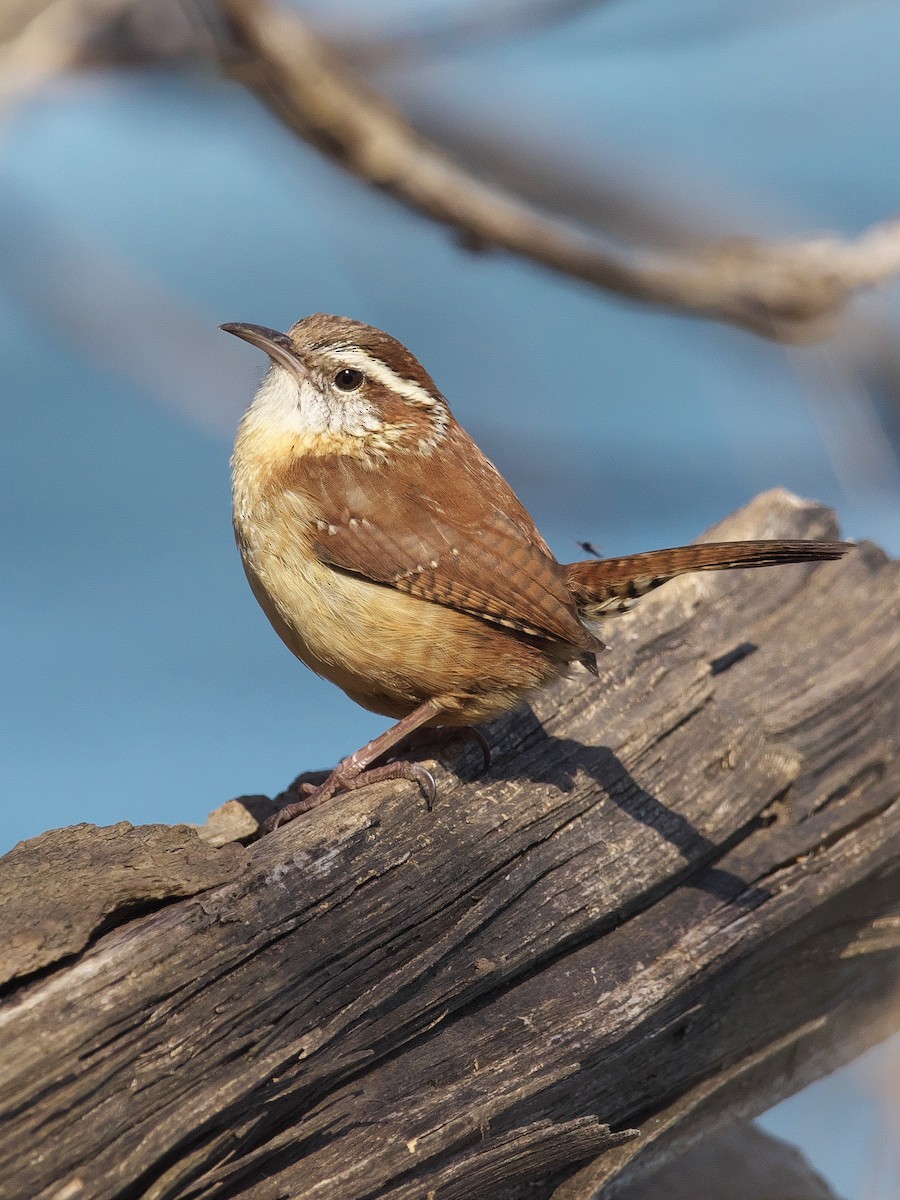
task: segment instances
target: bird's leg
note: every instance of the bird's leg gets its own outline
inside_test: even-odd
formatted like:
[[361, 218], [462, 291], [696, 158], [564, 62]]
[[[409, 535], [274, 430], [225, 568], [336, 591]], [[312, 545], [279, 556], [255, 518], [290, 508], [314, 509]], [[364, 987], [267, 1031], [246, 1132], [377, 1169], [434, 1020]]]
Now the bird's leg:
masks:
[[393, 748], [395, 753], [402, 754], [470, 741], [474, 741], [481, 750], [485, 771], [489, 770], [492, 762], [490, 746], [484, 734], [475, 726], [438, 726], [429, 728], [419, 727], [405, 737], [402, 742]]
[[343, 760], [323, 783], [314, 787], [302, 798], [287, 805], [263, 824], [262, 833], [268, 833], [319, 805], [340, 791], [352, 791], [369, 784], [394, 779], [405, 779], [418, 783], [425, 794], [429, 807], [434, 801], [436, 790], [435, 782], [430, 772], [420, 764], [403, 761], [394, 761], [375, 767], [370, 766], [414, 731], [441, 712], [440, 706], [432, 699], [422, 704], [383, 733]]

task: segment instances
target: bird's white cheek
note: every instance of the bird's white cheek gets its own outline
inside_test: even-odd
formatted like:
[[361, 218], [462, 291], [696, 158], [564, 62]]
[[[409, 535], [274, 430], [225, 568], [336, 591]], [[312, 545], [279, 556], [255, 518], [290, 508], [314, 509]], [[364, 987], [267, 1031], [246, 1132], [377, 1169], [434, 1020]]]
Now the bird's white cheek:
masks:
[[273, 434], [286, 434], [293, 435], [323, 432], [329, 428], [329, 412], [321, 392], [309, 381], [301, 381], [282, 367], [274, 364], [269, 370], [252, 403], [250, 412], [256, 424], [263, 425]]
[[248, 415], [253, 423], [274, 435], [306, 436], [329, 433], [362, 436], [381, 429], [382, 423], [363, 396], [349, 396], [338, 401], [310, 380], [300, 380], [282, 367], [273, 365], [267, 374], [252, 404]]

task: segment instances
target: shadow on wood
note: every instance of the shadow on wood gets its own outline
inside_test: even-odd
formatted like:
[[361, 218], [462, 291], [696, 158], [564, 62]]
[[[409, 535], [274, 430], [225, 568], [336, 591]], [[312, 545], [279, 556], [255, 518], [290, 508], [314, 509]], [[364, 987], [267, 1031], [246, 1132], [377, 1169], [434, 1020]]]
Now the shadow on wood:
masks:
[[[171, 904], [157, 887], [152, 902], [166, 906], [90, 937], [88, 948], [8, 986], [0, 1014], [0, 1187], [9, 1196], [150, 1198], [295, 1197], [466, 1200], [522, 1196], [584, 1199], [636, 1178], [727, 1121], [750, 1117], [895, 1029], [900, 885], [900, 639], [897, 566], [865, 544], [841, 562], [677, 579], [610, 626], [599, 681], [579, 672], [539, 698], [533, 715], [506, 718], [489, 729], [495, 766], [476, 779], [481, 752], [467, 749], [439, 777], [439, 805], [429, 814], [409, 785], [381, 785], [338, 799], [244, 851], [225, 845], [221, 885]], [[776, 491], [760, 498], [714, 531], [717, 537], [833, 537], [829, 513]]]
[[616, 1191], [614, 1200], [839, 1200], [823, 1179], [813, 1170], [796, 1149], [751, 1124], [712, 1134], [686, 1153], [676, 1158], [642, 1182]]

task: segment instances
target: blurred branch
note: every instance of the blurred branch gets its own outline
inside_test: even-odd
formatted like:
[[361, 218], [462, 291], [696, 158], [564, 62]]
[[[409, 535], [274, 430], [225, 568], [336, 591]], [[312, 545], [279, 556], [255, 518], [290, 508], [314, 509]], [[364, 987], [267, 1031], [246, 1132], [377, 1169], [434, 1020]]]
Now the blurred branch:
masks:
[[352, 173], [419, 212], [456, 230], [464, 244], [475, 250], [503, 249], [632, 300], [721, 320], [785, 342], [800, 342], [825, 337], [853, 293], [900, 275], [900, 220], [875, 226], [853, 242], [827, 237], [780, 243], [738, 238], [709, 245], [688, 258], [639, 253], [630, 259], [616, 255], [596, 239], [523, 203], [514, 195], [481, 182], [421, 135], [376, 91], [364, 83], [298, 19], [265, 0], [222, 0], [234, 44], [222, 48], [226, 71], [252, 90], [297, 134]]
[[723, 237], [733, 232], [739, 206], [729, 198], [729, 206], [714, 204], [710, 194], [698, 201], [696, 179], [682, 181], [671, 171], [666, 172], [615, 152], [593, 149], [589, 155], [578, 142], [561, 145], [549, 130], [513, 129], [502, 119], [494, 125], [480, 112], [464, 115], [431, 105], [425, 96], [410, 118], [417, 129], [452, 155], [465, 170], [497, 186], [544, 213], [567, 220], [586, 232], [593, 231], [612, 244], [635, 244], [669, 253], [692, 253], [708, 243], [712, 236]]
[[85, 44], [95, 23], [105, 23], [122, 7], [121, 0], [100, 0], [93, 4], [80, 0], [55, 0], [43, 5], [36, 5], [25, 0], [11, 0], [0, 9], [0, 94], [6, 95], [35, 86], [49, 76], [72, 68], [82, 62]]
[[733, 238], [662, 250], [636, 240], [633, 250], [621, 251], [572, 220], [562, 220], [524, 199], [519, 188], [488, 184], [419, 132], [296, 16], [265, 0], [144, 0], [52, 0], [36, 8], [19, 1], [0, 14], [0, 71], [17, 82], [96, 61], [134, 61], [173, 56], [209, 62], [213, 54], [227, 73], [253, 91], [294, 132], [351, 173], [422, 214], [453, 229], [467, 248], [480, 251], [504, 250], [620, 296], [657, 307], [723, 321], [783, 342], [810, 342], [827, 336], [854, 294], [900, 275], [900, 220], [872, 227], [854, 241], [825, 236], [791, 241]]
[[22, 92], [61, 72], [101, 64], [126, 64], [175, 59], [211, 60], [224, 34], [215, 0], [108, 0], [4, 0], [0, 5], [0, 97]]

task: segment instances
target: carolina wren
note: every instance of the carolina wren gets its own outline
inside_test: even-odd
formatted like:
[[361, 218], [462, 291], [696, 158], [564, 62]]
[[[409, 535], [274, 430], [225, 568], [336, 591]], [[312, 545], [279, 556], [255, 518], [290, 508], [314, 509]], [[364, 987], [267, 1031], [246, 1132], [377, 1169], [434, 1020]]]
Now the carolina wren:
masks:
[[278, 814], [275, 825], [307, 811], [336, 793], [390, 777], [417, 780], [433, 800], [434, 781], [422, 765], [399, 760], [373, 766], [419, 726], [470, 726], [513, 709], [577, 661], [596, 674], [596, 653], [605, 647], [590, 626], [680, 573], [838, 558], [849, 545], [835, 542], [767, 541], [707, 543], [616, 558], [559, 564], [510, 486], [453, 417], [434, 381], [407, 348], [379, 329], [345, 318], [316, 313], [283, 333], [248, 323], [221, 327], [266, 352], [272, 363], [239, 428], [233, 460], [234, 531], [251, 588], [278, 634], [296, 656], [367, 709], [398, 719], [396, 724], [340, 764], [327, 780]]

